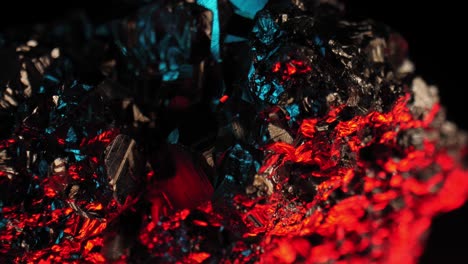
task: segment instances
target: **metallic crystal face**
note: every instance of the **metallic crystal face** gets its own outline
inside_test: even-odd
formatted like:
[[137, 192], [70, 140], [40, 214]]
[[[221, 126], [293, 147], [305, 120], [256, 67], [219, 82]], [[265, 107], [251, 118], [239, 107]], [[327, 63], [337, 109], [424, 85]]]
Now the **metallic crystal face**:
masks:
[[114, 197], [119, 203], [124, 204], [127, 199], [133, 199], [141, 193], [142, 189], [141, 187], [144, 180], [143, 176], [143, 170], [142, 161], [137, 149], [135, 140], [132, 139], [124, 135], [118, 135], [109, 145], [106, 149], [104, 161], [110, 185], [114, 193]]
[[[324, 19], [320, 17], [307, 17], [300, 15], [289, 14], [283, 10], [272, 8], [258, 13], [252, 33], [252, 64], [249, 74], [249, 87], [255, 97], [268, 105], [278, 105], [284, 108], [290, 108], [297, 104], [303, 117], [310, 116], [314, 117], [323, 116], [333, 108], [344, 104], [357, 113], [363, 114], [370, 109], [387, 110], [403, 92], [402, 78], [410, 72], [403, 71], [405, 60], [407, 44], [398, 34], [391, 33], [384, 37], [371, 32], [377, 25], [373, 23], [361, 23], [342, 21], [335, 19]], [[398, 72], [398, 76], [389, 76], [394, 72]], [[341, 15], [336, 13], [337, 18]]]

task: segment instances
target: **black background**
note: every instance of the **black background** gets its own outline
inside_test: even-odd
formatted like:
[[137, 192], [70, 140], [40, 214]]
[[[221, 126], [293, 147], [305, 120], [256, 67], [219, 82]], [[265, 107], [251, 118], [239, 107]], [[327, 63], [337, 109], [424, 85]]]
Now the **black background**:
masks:
[[[467, 16], [462, 6], [456, 1], [378, 0], [347, 0], [347, 7], [351, 15], [362, 18], [371, 18], [384, 22], [399, 31], [407, 39], [410, 49], [410, 56], [416, 66], [416, 70], [429, 84], [437, 84], [442, 103], [446, 108], [448, 115], [448, 119], [453, 121], [466, 131], [468, 127], [467, 104], [464, 94], [467, 88], [466, 79], [467, 46], [463, 39], [467, 31], [464, 22]], [[63, 1], [59, 2], [47, 1], [41, 1], [32, 5], [26, 2], [14, 2], [8, 1], [8, 6], [3, 2], [0, 11], [0, 28], [35, 22], [46, 22], [65, 17], [70, 11], [79, 7], [86, 10], [92, 19], [98, 22], [121, 16], [132, 11], [136, 6], [129, 1], [121, 0], [114, 1], [108, 0], [99, 0], [87, 1]], [[421, 259], [421, 263], [458, 263], [468, 261], [468, 243], [464, 240], [468, 238], [468, 203], [461, 208], [438, 217], [434, 221], [425, 252]]]

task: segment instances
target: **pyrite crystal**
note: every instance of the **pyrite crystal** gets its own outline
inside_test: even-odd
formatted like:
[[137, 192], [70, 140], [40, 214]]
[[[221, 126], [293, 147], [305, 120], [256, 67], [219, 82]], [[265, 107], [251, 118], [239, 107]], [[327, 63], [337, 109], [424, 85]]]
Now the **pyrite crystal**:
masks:
[[96, 25], [81, 14], [56, 23], [36, 26], [5, 39], [0, 46], [1, 55], [8, 71], [0, 75], [0, 116], [3, 130], [0, 134], [0, 263], [417, 263], [433, 216], [462, 206], [468, 195], [468, 151], [466, 134], [446, 119], [435, 88], [414, 73], [414, 67], [407, 57], [407, 44], [401, 35], [386, 26], [371, 20], [350, 21], [341, 2], [288, 0], [243, 2], [235, 0], [202, 1], [164, 0], [145, 5], [127, 17]]

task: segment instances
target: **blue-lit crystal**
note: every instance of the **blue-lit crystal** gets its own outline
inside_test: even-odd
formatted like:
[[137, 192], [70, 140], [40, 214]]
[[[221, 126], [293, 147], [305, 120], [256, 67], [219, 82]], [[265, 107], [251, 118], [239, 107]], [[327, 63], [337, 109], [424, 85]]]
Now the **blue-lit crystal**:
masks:
[[177, 144], [179, 139], [179, 130], [177, 128], [172, 131], [171, 132], [168, 136], [167, 138], [167, 142], [171, 144]]
[[68, 143], [75, 143], [77, 140], [77, 136], [75, 130], [74, 131], [73, 127], [70, 127], [67, 133], [67, 135], [65, 141]]
[[258, 40], [260, 40], [263, 44], [268, 45], [274, 44], [273, 43], [276, 35], [279, 29], [279, 27], [273, 19], [270, 13], [264, 12], [266, 13], [261, 13], [261, 14], [257, 20], [255, 26], [253, 27], [252, 32], [254, 33]]
[[163, 76], [162, 80], [166, 82], [178, 80], [176, 79], [178, 78], [180, 73], [178, 72], [180, 71], [168, 71], [163, 74]]
[[291, 104], [286, 106], [285, 107], [285, 108], [288, 113], [290, 118], [289, 122], [290, 124], [295, 121], [297, 120], [295, 119], [299, 116], [300, 112], [300, 109], [298, 105], [296, 104]]

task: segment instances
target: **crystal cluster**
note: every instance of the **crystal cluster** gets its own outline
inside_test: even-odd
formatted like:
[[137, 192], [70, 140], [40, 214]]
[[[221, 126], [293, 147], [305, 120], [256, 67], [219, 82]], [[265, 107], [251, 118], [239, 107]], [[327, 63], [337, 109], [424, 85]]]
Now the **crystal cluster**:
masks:
[[468, 195], [468, 151], [466, 134], [446, 119], [435, 89], [413, 73], [413, 64], [407, 59], [407, 42], [389, 27], [370, 20], [350, 21], [342, 4], [336, 1], [201, 1], [165, 0], [143, 5], [136, 13], [102, 24], [92, 24], [83, 13], [49, 25], [35, 25], [23, 32], [9, 31], [3, 34], [0, 51], [4, 71], [0, 77], [0, 262], [5, 263], [358, 263], [415, 263], [422, 251], [433, 216], [462, 206]]

